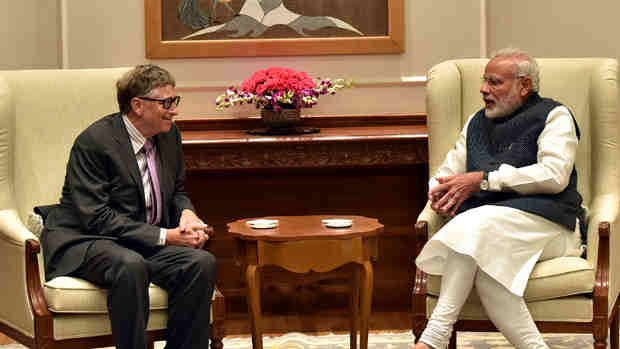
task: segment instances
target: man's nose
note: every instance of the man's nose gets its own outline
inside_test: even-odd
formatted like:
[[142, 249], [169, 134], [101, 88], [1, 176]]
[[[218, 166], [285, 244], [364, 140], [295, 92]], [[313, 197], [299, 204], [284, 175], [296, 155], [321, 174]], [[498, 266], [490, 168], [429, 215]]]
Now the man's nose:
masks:
[[178, 105], [173, 103], [170, 109], [168, 109], [168, 112], [172, 114], [177, 115], [179, 114]]
[[488, 84], [486, 82], [482, 82], [482, 84], [480, 88], [480, 93], [482, 93], [484, 95], [489, 94], [490, 90], [489, 92]]

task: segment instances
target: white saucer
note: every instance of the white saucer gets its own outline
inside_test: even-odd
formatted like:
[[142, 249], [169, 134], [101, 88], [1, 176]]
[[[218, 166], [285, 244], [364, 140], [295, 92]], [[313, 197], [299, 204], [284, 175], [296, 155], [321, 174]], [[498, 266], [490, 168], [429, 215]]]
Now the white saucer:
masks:
[[351, 219], [341, 219], [337, 218], [339, 219], [323, 219], [322, 221], [327, 227], [334, 228], [344, 228], [351, 227], [353, 222]]
[[257, 219], [255, 220], [247, 221], [246, 224], [255, 229], [267, 229], [274, 228], [278, 226], [278, 220], [266, 219]]

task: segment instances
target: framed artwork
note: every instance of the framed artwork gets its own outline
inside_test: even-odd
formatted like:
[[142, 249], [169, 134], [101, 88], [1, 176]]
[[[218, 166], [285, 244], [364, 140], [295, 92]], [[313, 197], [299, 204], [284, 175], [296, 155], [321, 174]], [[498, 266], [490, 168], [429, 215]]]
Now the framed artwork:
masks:
[[188, 0], [145, 0], [146, 58], [176, 58], [322, 55], [334, 54], [396, 54], [404, 52], [404, 0]]

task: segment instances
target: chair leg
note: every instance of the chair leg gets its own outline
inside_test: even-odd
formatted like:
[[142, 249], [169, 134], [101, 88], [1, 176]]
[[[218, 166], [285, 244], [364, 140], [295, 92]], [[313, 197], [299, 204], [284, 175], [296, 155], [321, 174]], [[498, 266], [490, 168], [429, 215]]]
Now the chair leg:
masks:
[[413, 319], [412, 332], [414, 336], [415, 342], [416, 343], [417, 343], [427, 323], [426, 319], [424, 317], [420, 317], [414, 316]]
[[217, 321], [219, 322], [214, 322], [212, 326], [211, 325], [211, 330], [210, 349], [223, 349], [223, 339], [225, 335], [225, 332], [223, 326], [222, 321]]
[[593, 332], [594, 342], [593, 349], [606, 349], [607, 347], [608, 323], [606, 319], [602, 321], [593, 321]]
[[619, 349], [619, 327], [620, 323], [619, 320], [620, 314], [620, 309], [617, 309], [616, 313], [613, 318], [610, 324], [610, 340], [609, 338], [610, 345], [610, 349]]
[[455, 330], [453, 330], [452, 335], [451, 335], [448, 348], [451, 349], [456, 349], [457, 347], [457, 331]]
[[223, 345], [222, 338], [217, 338], [213, 337], [211, 338], [210, 347], [212, 349], [222, 349], [223, 347]]

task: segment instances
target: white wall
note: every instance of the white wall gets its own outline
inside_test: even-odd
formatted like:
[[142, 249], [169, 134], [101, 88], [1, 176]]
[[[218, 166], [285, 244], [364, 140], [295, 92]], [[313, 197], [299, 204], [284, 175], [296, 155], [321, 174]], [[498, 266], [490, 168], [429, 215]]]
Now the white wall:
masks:
[[488, 1], [489, 49], [496, 49], [507, 46], [516, 46], [528, 51], [533, 55], [539, 57], [612, 57], [617, 58], [620, 54], [620, 22], [618, 18], [620, 11], [620, 0], [577, 1], [552, 0], [523, 0], [519, 1]]
[[60, 67], [60, 33], [58, 0], [0, 0], [0, 70], [58, 68]]

